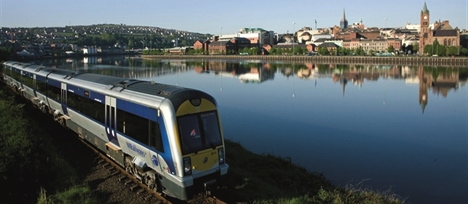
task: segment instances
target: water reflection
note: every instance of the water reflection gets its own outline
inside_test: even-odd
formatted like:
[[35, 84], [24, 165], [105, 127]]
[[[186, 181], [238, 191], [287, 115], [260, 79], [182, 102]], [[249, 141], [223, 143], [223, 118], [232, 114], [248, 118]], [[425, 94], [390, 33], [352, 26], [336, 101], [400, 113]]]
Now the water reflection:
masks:
[[419, 84], [419, 101], [422, 111], [424, 111], [429, 101], [428, 91], [446, 98], [450, 91], [456, 91], [460, 85], [465, 86], [468, 74], [466, 68], [454, 67], [414, 67], [393, 65], [317, 64], [309, 62], [303, 63], [264, 62], [255, 60], [243, 61], [211, 60], [143, 60], [139, 58], [130, 58], [122, 56], [116, 56], [114, 57], [86, 57], [82, 59], [66, 59], [64, 65], [63, 60], [47, 61], [36, 62], [47, 66], [57, 67], [74, 70], [128, 78], [148, 79], [160, 76], [177, 74], [183, 72], [189, 72], [194, 71], [200, 74], [211, 74], [223, 77], [237, 78], [242, 83], [263, 83], [266, 81], [275, 79], [275, 74], [279, 74], [288, 78], [292, 77], [304, 80], [313, 80], [316, 88], [319, 78], [328, 78], [341, 87], [343, 96], [345, 96], [347, 87], [351, 85], [361, 87], [365, 86], [365, 82], [377, 81], [381, 78], [388, 79], [403, 80], [408, 84]]

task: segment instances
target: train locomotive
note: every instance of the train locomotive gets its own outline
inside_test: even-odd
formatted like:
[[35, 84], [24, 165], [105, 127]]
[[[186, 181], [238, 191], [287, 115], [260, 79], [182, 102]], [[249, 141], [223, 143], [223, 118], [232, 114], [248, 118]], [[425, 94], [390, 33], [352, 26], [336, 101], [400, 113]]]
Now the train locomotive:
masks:
[[181, 200], [189, 200], [192, 196], [208, 186], [217, 185], [227, 173], [229, 166], [225, 160], [225, 150], [223, 132], [215, 99], [207, 93], [198, 90], [146, 81], [78, 72], [13, 61], [3, 62], [3, 79], [6, 84], [31, 102], [43, 112], [52, 114], [56, 121], [77, 133], [79, 137], [95, 146], [153, 190]]

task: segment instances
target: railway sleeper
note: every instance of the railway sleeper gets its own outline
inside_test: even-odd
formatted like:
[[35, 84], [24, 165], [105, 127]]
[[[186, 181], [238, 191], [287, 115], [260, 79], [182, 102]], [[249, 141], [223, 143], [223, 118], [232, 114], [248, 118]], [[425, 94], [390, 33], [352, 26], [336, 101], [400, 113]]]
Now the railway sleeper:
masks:
[[99, 157], [96, 157], [95, 160], [98, 160], [98, 164], [101, 165], [105, 164], [103, 163], [108, 163], [106, 161]]
[[113, 169], [109, 170], [109, 176], [113, 176], [119, 174], [119, 171], [115, 170], [116, 169]]
[[123, 183], [126, 185], [130, 184], [131, 183], [135, 183], [133, 181], [129, 179], [130, 180], [127, 180]]
[[150, 194], [149, 194], [142, 199], [147, 200], [148, 200], [154, 196]]
[[135, 184], [131, 186], [130, 185], [130, 190], [135, 191], [133, 190], [140, 189], [141, 189], [141, 186], [139, 184]]
[[100, 166], [103, 168], [107, 168], [111, 165], [107, 162], [104, 163]]
[[121, 175], [123, 176], [121, 176], [117, 179], [120, 181], [125, 181], [123, 180], [127, 181], [128, 180], [127, 176]]
[[136, 194], [140, 195], [139, 194], [146, 192], [146, 189], [142, 188], [141, 188], [137, 190], [136, 193]]

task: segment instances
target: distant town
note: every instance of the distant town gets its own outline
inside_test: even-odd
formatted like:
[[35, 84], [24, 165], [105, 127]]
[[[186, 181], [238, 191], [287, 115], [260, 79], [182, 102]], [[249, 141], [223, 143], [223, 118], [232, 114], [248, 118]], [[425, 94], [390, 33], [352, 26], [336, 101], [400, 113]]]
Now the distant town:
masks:
[[343, 11], [339, 24], [332, 27], [320, 28], [304, 27], [289, 33], [279, 33], [261, 28], [240, 28], [237, 33], [216, 35], [145, 26], [132, 26], [121, 24], [103, 24], [84, 26], [15, 28], [2, 27], [0, 31], [0, 50], [2, 58], [33, 58], [79, 56], [84, 55], [135, 54], [166, 55], [185, 55], [190, 54], [205, 55], [336, 55], [405, 56], [409, 55], [426, 56], [468, 56], [468, 31], [464, 29], [453, 28], [448, 20], [431, 21], [430, 12], [425, 2], [421, 10], [415, 10], [415, 15], [420, 16], [420, 24], [408, 24], [404, 27], [390, 28], [367, 27], [362, 20], [354, 23], [349, 23], [346, 17], [346, 10]]

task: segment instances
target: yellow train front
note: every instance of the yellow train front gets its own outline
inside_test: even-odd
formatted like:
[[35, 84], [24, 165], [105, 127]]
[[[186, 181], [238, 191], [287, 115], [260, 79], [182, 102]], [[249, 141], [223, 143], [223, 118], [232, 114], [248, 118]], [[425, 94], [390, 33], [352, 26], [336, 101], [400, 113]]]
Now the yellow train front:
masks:
[[[169, 195], [177, 198], [188, 199], [194, 194], [207, 189], [211, 186], [216, 186], [228, 170], [228, 166], [225, 161], [224, 140], [222, 128], [216, 106], [216, 101], [210, 96], [201, 92], [191, 90], [187, 92], [183, 91], [173, 93], [169, 99], [161, 105], [160, 109], [164, 112], [169, 113], [171, 109], [175, 111], [175, 115], [167, 115], [163, 116], [169, 121], [173, 122], [174, 131], [167, 131], [169, 138], [176, 139], [170, 144], [176, 144], [173, 148], [177, 150], [173, 158], [180, 158], [181, 160], [174, 162], [182, 165], [177, 165], [181, 176], [173, 178], [180, 179], [178, 183], [182, 185], [178, 187], [184, 192], [172, 188], [170, 192], [183, 193], [178, 195]], [[176, 134], [172, 137], [170, 133]], [[171, 124], [166, 124], [166, 126], [171, 126]], [[170, 169], [165, 170], [170, 172]]]

